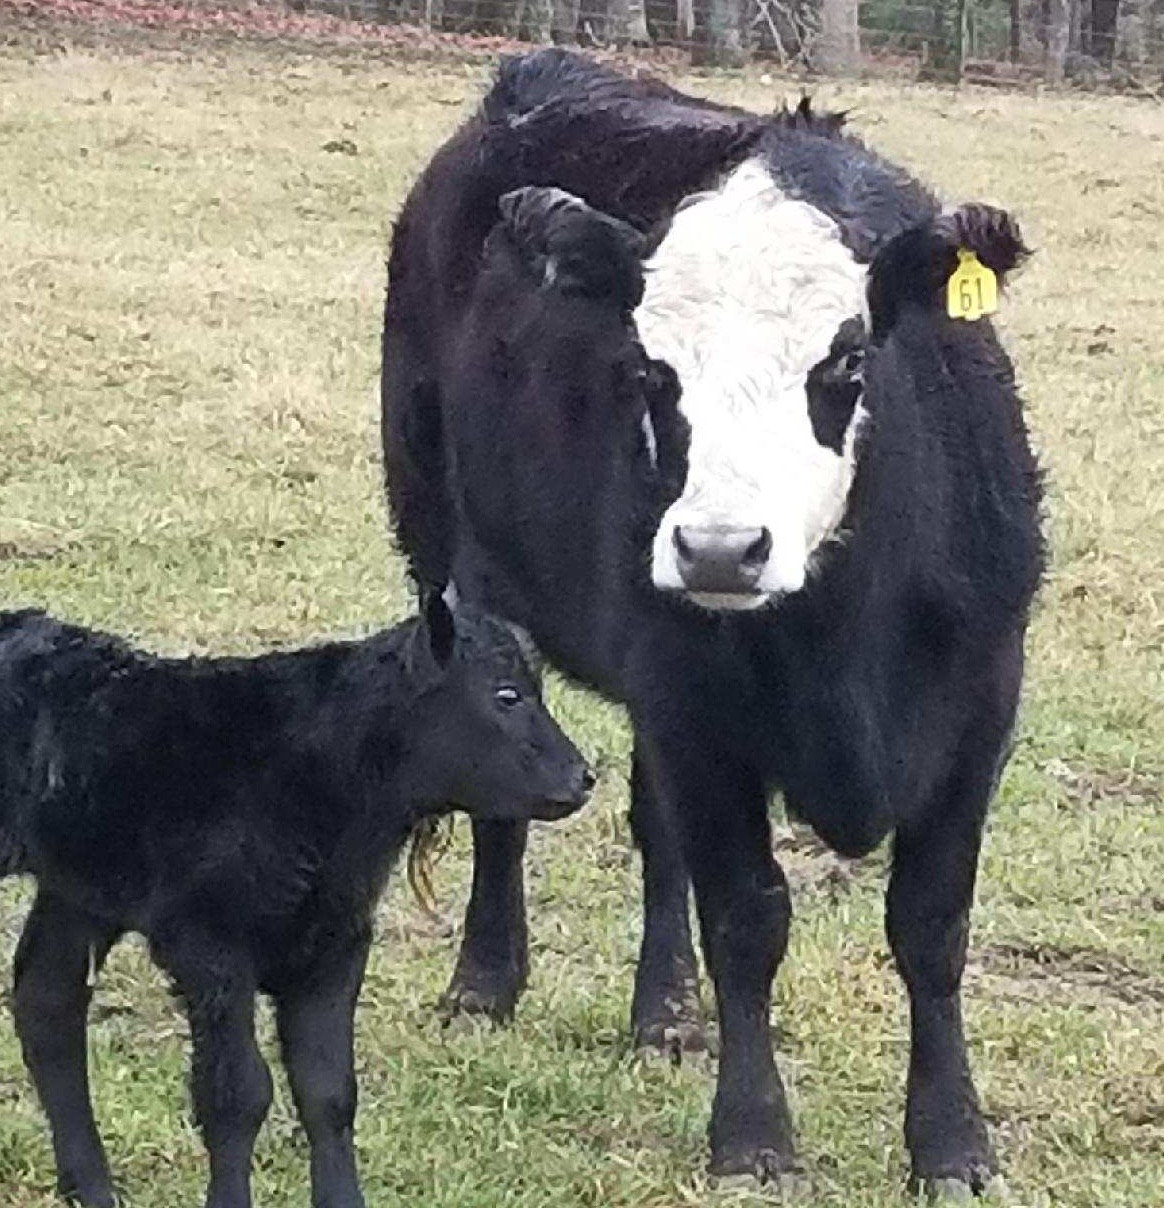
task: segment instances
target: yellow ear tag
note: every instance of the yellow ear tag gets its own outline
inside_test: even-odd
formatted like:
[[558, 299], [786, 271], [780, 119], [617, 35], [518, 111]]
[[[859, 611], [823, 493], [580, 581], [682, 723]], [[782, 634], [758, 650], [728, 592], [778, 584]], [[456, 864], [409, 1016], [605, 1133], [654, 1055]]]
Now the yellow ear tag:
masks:
[[948, 280], [947, 293], [947, 309], [951, 318], [975, 321], [984, 316], [996, 313], [998, 309], [998, 287], [996, 274], [988, 267], [980, 262], [974, 252], [966, 249], [958, 249], [959, 264]]

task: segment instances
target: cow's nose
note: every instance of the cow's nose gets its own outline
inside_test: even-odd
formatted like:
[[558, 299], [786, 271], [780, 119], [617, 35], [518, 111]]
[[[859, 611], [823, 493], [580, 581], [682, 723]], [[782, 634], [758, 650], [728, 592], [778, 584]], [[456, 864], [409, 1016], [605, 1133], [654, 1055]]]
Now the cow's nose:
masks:
[[772, 538], [768, 527], [738, 528], [734, 527], [681, 525], [674, 528], [672, 538], [680, 576], [686, 589], [694, 592], [724, 594], [752, 594], [756, 592], [759, 579], [772, 551]]

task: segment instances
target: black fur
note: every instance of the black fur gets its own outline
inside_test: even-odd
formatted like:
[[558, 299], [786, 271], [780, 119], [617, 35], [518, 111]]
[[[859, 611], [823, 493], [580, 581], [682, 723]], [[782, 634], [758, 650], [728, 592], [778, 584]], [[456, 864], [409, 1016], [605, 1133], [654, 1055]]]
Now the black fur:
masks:
[[209, 1204], [217, 1208], [249, 1206], [249, 1154], [270, 1099], [270, 1078], [253, 1039], [255, 992], [273, 995], [292, 1090], [312, 1147], [313, 1204], [325, 1208], [362, 1206], [352, 1147], [355, 1093], [351, 1046], [353, 1012], [368, 949], [373, 909], [392, 862], [419, 819], [454, 806], [487, 818], [561, 817], [581, 805], [590, 778], [582, 759], [542, 707], [535, 679], [508, 627], [466, 607], [453, 616], [434, 592], [419, 619], [361, 641], [249, 658], [162, 659], [137, 652], [120, 640], [30, 612], [0, 614], [0, 841], [7, 873], [29, 873], [37, 880], [37, 896], [17, 951], [14, 1006], [24, 1054], [52, 1126], [60, 1190], [87, 1207], [114, 1203], [109, 1173], [89, 1102], [84, 1058], [87, 981], [121, 933], [139, 931], [186, 1003], [193, 1041], [192, 1099], [210, 1156]]
[[[644, 858], [645, 929], [631, 1016], [638, 1041], [686, 1048], [702, 1041], [686, 906], [690, 876], [718, 1001], [723, 1046], [710, 1134], [713, 1170], [777, 1176], [794, 1165], [791, 1127], [768, 1036], [769, 986], [785, 947], [790, 913], [785, 879], [772, 857], [765, 807], [774, 790], [837, 851], [858, 856], [895, 837], [886, 927], [913, 1009], [906, 1131], [915, 1179], [930, 1185], [949, 1178], [979, 1191], [996, 1167], [967, 1065], [958, 994], [983, 820], [1006, 754], [1019, 696], [1024, 628], [1043, 565], [1039, 484], [1010, 364], [988, 321], [969, 324], [946, 317], [938, 287], [963, 244], [1003, 272], [1023, 254], [1016, 227], [1001, 213], [974, 206], [944, 218], [928, 191], [807, 105], [766, 118], [689, 99], [661, 85], [625, 79], [578, 56], [551, 50], [506, 63], [482, 110], [439, 150], [406, 202], [392, 247], [384, 333], [383, 430], [388, 492], [398, 537], [418, 579], [453, 577], [462, 593], [525, 626], [556, 665], [630, 707], [635, 729], [631, 826]], [[502, 195], [527, 186], [565, 190], [603, 215], [608, 264], [640, 252], [633, 238], [610, 244], [613, 218], [647, 232], [666, 225], [676, 206], [752, 154], [761, 156], [781, 187], [831, 215], [857, 259], [869, 265], [873, 338], [851, 331], [868, 419], [841, 541], [823, 549], [804, 589], [755, 614], [709, 614], [662, 595], [649, 585], [649, 544], [662, 511], [683, 486], [687, 443], [674, 374], [646, 357], [618, 291], [555, 290], [520, 251], [520, 230], [497, 207]], [[511, 1010], [526, 974], [520, 829], [475, 828], [477, 872], [451, 1001], [502, 1015]], [[839, 365], [813, 408], [818, 433], [837, 444], [854, 400]], [[586, 278], [587, 211], [575, 205], [556, 236], [577, 251], [576, 275]], [[656, 437], [657, 466], [643, 432], [646, 414]]]

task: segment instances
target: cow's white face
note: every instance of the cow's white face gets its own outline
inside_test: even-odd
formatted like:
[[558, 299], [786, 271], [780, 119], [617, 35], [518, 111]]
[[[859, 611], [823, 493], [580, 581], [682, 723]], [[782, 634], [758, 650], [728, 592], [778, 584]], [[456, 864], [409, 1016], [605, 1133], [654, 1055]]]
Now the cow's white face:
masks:
[[[713, 192], [691, 199], [680, 211], [647, 268], [646, 293], [634, 316], [646, 351], [674, 367], [682, 387], [681, 408], [691, 428], [686, 486], [664, 515], [652, 547], [652, 579], [659, 589], [681, 591], [709, 609], [753, 608], [804, 585], [814, 554], [839, 529], [853, 477], [855, 437], [865, 414], [859, 400], [867, 273], [843, 244], [836, 223], [815, 208], [782, 193], [760, 162], [748, 161]], [[828, 382], [823, 404], [817, 387]]]

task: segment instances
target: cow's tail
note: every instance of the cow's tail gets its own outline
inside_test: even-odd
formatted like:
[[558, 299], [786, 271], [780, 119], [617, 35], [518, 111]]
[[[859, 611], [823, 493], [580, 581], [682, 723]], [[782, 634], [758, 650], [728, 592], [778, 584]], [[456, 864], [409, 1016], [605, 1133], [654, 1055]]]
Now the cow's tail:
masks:
[[452, 838], [453, 822], [451, 814], [444, 817], [429, 817], [420, 821], [412, 832], [410, 849], [407, 859], [407, 877], [413, 893], [424, 912], [432, 918], [439, 918], [433, 880], [433, 868], [448, 849]]

